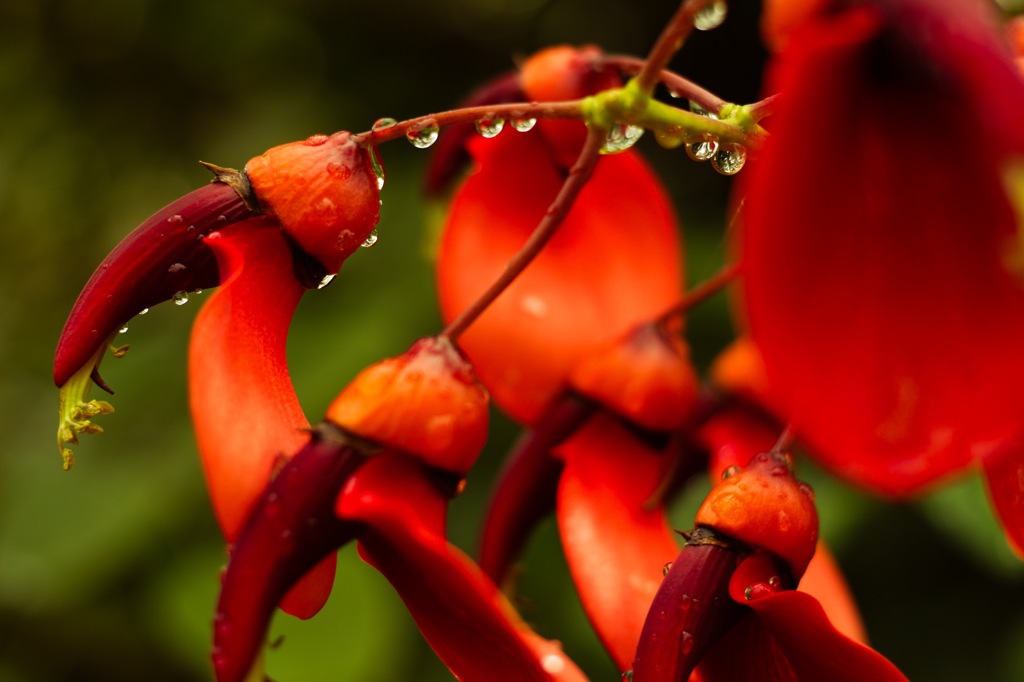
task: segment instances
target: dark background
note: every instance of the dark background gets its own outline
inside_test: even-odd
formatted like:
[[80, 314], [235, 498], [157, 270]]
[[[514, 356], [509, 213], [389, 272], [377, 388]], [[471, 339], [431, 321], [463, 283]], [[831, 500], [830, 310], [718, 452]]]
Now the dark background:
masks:
[[[57, 393], [51, 381], [52, 351], [73, 299], [99, 261], [128, 231], [159, 207], [209, 180], [197, 159], [238, 167], [268, 147], [321, 132], [366, 130], [380, 116], [403, 118], [449, 108], [474, 85], [512, 67], [515, 58], [552, 43], [599, 43], [608, 51], [644, 55], [676, 5], [663, 0], [440, 0], [432, 3], [392, 2], [133, 0], [0, 0], [0, 321], [0, 404], [4, 439], [0, 454], [0, 682], [205, 680], [213, 603], [224, 552], [204, 491], [186, 410], [184, 372], [189, 325], [204, 296], [182, 307], [161, 306], [133, 322], [124, 339], [134, 347], [126, 359], [103, 365], [118, 412], [101, 419], [107, 434], [83, 439], [74, 471], [62, 473], [55, 440]], [[1024, 680], [1024, 569], [1003, 542], [975, 475], [913, 503], [897, 506], [864, 497], [803, 463], [801, 473], [815, 484], [825, 537], [838, 553], [860, 600], [873, 642], [916, 680]], [[331, 286], [305, 299], [292, 332], [290, 352], [296, 387], [312, 420], [359, 369], [439, 329], [425, 244], [431, 211], [418, 194], [425, 154], [398, 140], [380, 149], [388, 170], [378, 245], [353, 258]], [[349, 548], [343, 551], [334, 597], [323, 614], [306, 623], [278, 616], [271, 636], [285, 639], [268, 657], [268, 672], [277, 680], [450, 680], [420, 637], [389, 586]], [[618, 677], [583, 621], [550, 523], [529, 548], [522, 586], [524, 615], [543, 635], [558, 639], [595, 680]], [[722, 235], [729, 180], [645, 139], [640, 144], [663, 173], [685, 225], [690, 280], [697, 281], [714, 272], [723, 257]], [[694, 36], [672, 67], [736, 102], [757, 100], [764, 59], [756, 31], [757, 3], [737, 3], [722, 29]], [[491, 444], [452, 513], [452, 536], [470, 550], [489, 481], [514, 430], [498, 420]], [[717, 300], [694, 313], [689, 326], [695, 357], [702, 366], [731, 333], [725, 303]], [[692, 522], [692, 500], [676, 511], [679, 528]]]

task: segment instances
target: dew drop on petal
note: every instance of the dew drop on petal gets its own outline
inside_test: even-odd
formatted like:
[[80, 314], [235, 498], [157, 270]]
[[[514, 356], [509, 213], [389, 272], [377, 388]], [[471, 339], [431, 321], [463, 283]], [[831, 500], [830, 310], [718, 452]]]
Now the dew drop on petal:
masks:
[[388, 117], [383, 117], [374, 122], [371, 129], [374, 131], [379, 131], [384, 130], [390, 128], [394, 126], [398, 123], [396, 119]]
[[621, 682], [631, 682], [633, 679], [633, 670], [626, 670], [621, 675]]
[[428, 124], [416, 130], [410, 129], [406, 135], [407, 138], [413, 146], [419, 149], [426, 149], [435, 143], [439, 135], [439, 127], [435, 124]]
[[378, 232], [375, 227], [369, 234], [361, 245], [361, 247], [366, 248], [372, 247], [378, 240]]
[[536, 126], [537, 119], [533, 118], [516, 118], [511, 120], [511, 125], [517, 132], [528, 132]]
[[172, 263], [168, 268], [168, 273], [177, 273], [182, 271], [186, 269], [185, 265], [181, 263]]
[[317, 285], [317, 289], [322, 289], [332, 282], [335, 277], [335, 274], [327, 274], [321, 279]]
[[680, 641], [679, 643], [680, 651], [683, 655], [687, 655], [692, 651], [694, 644], [694, 638], [692, 634], [686, 631], [682, 631], [680, 634]]
[[727, 15], [727, 3], [723, 0], [716, 0], [695, 13], [693, 17], [693, 24], [695, 28], [702, 31], [706, 31], [714, 29], [720, 26], [724, 21]]
[[124, 326], [123, 326], [119, 329], [119, 333], [126, 333], [128, 330], [128, 326], [126, 325]]
[[724, 175], [733, 175], [739, 172], [743, 167], [745, 163], [747, 155], [746, 149], [740, 145], [723, 145], [714, 156], [712, 159], [712, 164], [716, 171]]
[[667, 576], [669, 573], [672, 567], [674, 562], [670, 561], [663, 565], [662, 572], [663, 576]]
[[561, 655], [554, 653], [549, 653], [551, 654], [544, 655], [541, 660], [541, 666], [545, 672], [547, 672], [553, 675], [557, 675], [565, 670], [565, 660]]
[[144, 315], [148, 313], [149, 312], [149, 308], [144, 308], [137, 314], [140, 315]]
[[701, 139], [687, 144], [686, 149], [688, 156], [695, 161], [707, 161], [715, 157], [719, 150], [719, 143], [716, 137], [709, 135], [704, 135]]
[[325, 134], [316, 134], [307, 138], [304, 142], [305, 145], [310, 146], [319, 146], [324, 144], [329, 140], [329, 136]]
[[740, 467], [735, 465], [731, 465], [725, 469], [722, 473], [722, 480], [730, 478], [740, 472]]
[[492, 138], [497, 136], [504, 128], [504, 120], [498, 117], [492, 116], [487, 116], [476, 121], [475, 126], [478, 133], [485, 138]]
[[609, 154], [620, 153], [634, 146], [641, 137], [645, 131], [642, 127], [629, 124], [616, 124], [609, 130], [604, 143], [600, 151], [604, 154]]
[[172, 297], [174, 304], [180, 306], [185, 304], [189, 301], [189, 296], [188, 292], [184, 291], [178, 291]]

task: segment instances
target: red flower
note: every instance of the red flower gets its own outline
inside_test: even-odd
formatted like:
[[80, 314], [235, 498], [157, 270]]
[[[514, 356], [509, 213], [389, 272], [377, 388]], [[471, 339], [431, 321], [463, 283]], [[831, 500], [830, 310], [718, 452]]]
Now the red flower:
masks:
[[[1024, 85], [1000, 43], [998, 31], [982, 2], [897, 0], [838, 7], [807, 22], [778, 59], [771, 82], [782, 93], [770, 138], [745, 175], [740, 252], [745, 269], [743, 297], [744, 319], [765, 363], [770, 401], [824, 465], [851, 481], [886, 494], [903, 496], [991, 456], [1024, 428], [1020, 410], [1024, 372], [1019, 350], [1024, 339], [1024, 290], [1021, 286], [1019, 220], [1006, 189], [1007, 173], [1024, 148], [1019, 120], [1024, 108]], [[948, 145], [952, 130], [970, 142]]]

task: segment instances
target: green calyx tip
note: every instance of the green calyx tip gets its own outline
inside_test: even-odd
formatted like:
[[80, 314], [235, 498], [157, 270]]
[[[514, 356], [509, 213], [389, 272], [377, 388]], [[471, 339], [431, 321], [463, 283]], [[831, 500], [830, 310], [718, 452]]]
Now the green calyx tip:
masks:
[[93, 384], [92, 374], [106, 349], [105, 344], [97, 352], [90, 361], [81, 368], [60, 388], [59, 421], [57, 436], [59, 450], [61, 454], [64, 470], [68, 470], [74, 465], [74, 456], [72, 450], [66, 446], [79, 444], [78, 434], [92, 434], [101, 433], [103, 429], [92, 421], [95, 416], [112, 413], [115, 409], [109, 402], [101, 400], [86, 400]]

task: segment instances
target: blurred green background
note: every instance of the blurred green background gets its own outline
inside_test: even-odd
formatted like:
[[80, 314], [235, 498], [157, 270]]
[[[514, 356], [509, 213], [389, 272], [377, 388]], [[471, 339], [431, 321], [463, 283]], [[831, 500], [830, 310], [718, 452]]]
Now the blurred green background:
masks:
[[[53, 348], [75, 296], [99, 261], [128, 231], [159, 207], [209, 180], [197, 159], [238, 167], [268, 147], [320, 132], [367, 129], [380, 116], [403, 118], [451, 107], [476, 84], [510, 68], [516, 58], [548, 44], [593, 42], [609, 51], [643, 55], [676, 5], [665, 0], [439, 0], [434, 3], [253, 0], [0, 0], [0, 332], [0, 407], [6, 424], [0, 458], [0, 682], [207, 680], [210, 623], [224, 551], [207, 501], [186, 412], [184, 368], [190, 321], [205, 297], [200, 294], [184, 307], [162, 306], [133, 321], [123, 339], [134, 347], [125, 360], [106, 360], [103, 375], [116, 390], [116, 413], [101, 419], [107, 434], [83, 439], [74, 471], [62, 473], [55, 439], [57, 394], [50, 378]], [[976, 478], [968, 478], [913, 504], [894, 506], [864, 497], [806, 466], [801, 471], [816, 487], [825, 533], [849, 574], [875, 644], [916, 680], [1024, 680], [1024, 570], [1000, 537]], [[424, 256], [426, 208], [419, 192], [425, 153], [395, 141], [380, 150], [388, 170], [378, 245], [354, 257], [331, 286], [306, 298], [292, 330], [290, 353], [296, 388], [312, 420], [359, 369], [438, 329], [429, 260]], [[307, 623], [279, 615], [270, 638], [285, 638], [268, 656], [268, 673], [280, 681], [451, 679], [424, 644], [390, 587], [349, 548], [342, 552], [337, 587], [325, 612]], [[551, 524], [546, 524], [529, 548], [522, 583], [524, 615], [543, 635], [558, 639], [595, 680], [618, 678], [581, 616]], [[764, 56], [755, 34], [758, 3], [737, 3], [721, 30], [695, 36], [672, 66], [726, 97], [740, 102], [757, 99]], [[721, 233], [729, 181], [644, 139], [642, 146], [663, 173], [685, 223], [691, 280], [713, 274], [722, 257]], [[452, 513], [452, 537], [471, 550], [488, 485], [515, 430], [498, 420], [491, 444]], [[695, 312], [689, 330], [698, 362], [704, 364], [730, 334], [726, 305], [720, 299]], [[677, 526], [689, 526], [688, 509], [679, 508]]]

